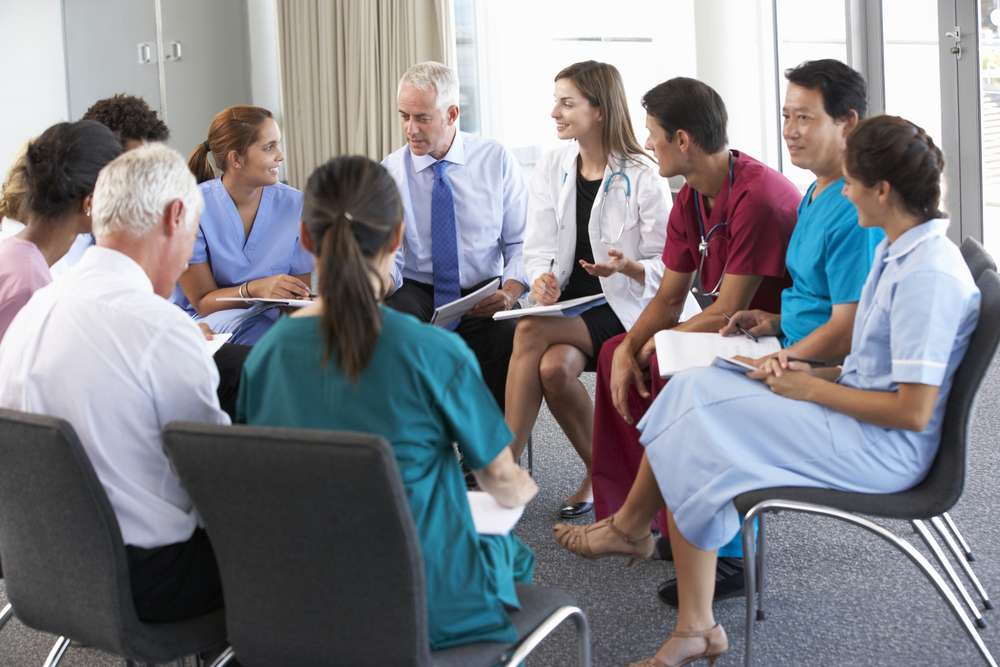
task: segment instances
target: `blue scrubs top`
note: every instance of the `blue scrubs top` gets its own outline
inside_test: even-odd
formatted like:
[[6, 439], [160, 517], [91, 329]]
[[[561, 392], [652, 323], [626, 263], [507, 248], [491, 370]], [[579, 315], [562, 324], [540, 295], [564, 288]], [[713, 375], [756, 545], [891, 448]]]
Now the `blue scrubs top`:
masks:
[[830, 319], [833, 305], [857, 302], [872, 263], [875, 248], [885, 236], [881, 229], [859, 227], [856, 208], [842, 193], [844, 179], [839, 179], [829, 185], [813, 199], [816, 183], [810, 186], [798, 209], [798, 220], [791, 237], [786, 256], [786, 264], [793, 281], [792, 286], [783, 290], [781, 298], [781, 324], [785, 347], [800, 341]]
[[519, 637], [504, 607], [519, 608], [515, 581], [530, 582], [534, 564], [533, 553], [513, 535], [478, 535], [473, 524], [463, 475], [452, 444], [456, 443], [470, 469], [486, 467], [509, 443], [512, 436], [482, 377], [475, 357], [459, 336], [382, 306], [382, 324], [372, 358], [355, 383], [340, 370], [335, 358], [323, 364], [325, 340], [318, 317], [285, 317], [254, 346], [244, 365], [237, 406], [238, 418], [249, 424], [370, 432], [384, 437], [394, 450], [421, 545], [425, 569], [429, 638], [432, 650], [478, 641], [513, 642]]
[[[300, 245], [299, 230], [304, 197], [299, 190], [283, 184], [264, 187], [257, 213], [249, 235], [244, 235], [243, 224], [235, 204], [219, 178], [199, 184], [205, 204], [189, 264], [209, 263], [216, 284], [221, 288], [239, 285], [247, 281], [279, 274], [298, 275], [311, 272], [313, 267], [312, 256]], [[278, 314], [276, 308], [254, 313], [249, 309], [228, 309], [200, 318], [178, 285], [171, 299], [197, 320], [206, 322], [215, 332], [235, 332], [230, 342], [252, 344], [272, 325]]]

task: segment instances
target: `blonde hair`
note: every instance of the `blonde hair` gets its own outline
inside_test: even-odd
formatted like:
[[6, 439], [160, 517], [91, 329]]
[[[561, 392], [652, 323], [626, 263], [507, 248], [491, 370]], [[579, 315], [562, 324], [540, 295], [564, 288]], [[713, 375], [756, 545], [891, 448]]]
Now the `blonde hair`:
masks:
[[26, 199], [28, 191], [25, 175], [27, 166], [26, 153], [28, 144], [26, 143], [18, 152], [16, 157], [9, 169], [0, 188], [0, 218], [9, 218], [22, 222], [26, 222], [23, 218], [25, 211], [24, 203]]

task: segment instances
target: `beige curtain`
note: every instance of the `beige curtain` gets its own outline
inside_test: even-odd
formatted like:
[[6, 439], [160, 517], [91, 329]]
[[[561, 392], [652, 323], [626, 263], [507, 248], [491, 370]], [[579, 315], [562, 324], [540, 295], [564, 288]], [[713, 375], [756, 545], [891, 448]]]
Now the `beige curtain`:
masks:
[[399, 78], [410, 65], [425, 60], [436, 60], [455, 66], [452, 0], [277, 0], [278, 11], [287, 178], [290, 184], [301, 189], [313, 169], [332, 157], [345, 154], [362, 154], [378, 161], [403, 144], [402, 130], [397, 119], [396, 91]]

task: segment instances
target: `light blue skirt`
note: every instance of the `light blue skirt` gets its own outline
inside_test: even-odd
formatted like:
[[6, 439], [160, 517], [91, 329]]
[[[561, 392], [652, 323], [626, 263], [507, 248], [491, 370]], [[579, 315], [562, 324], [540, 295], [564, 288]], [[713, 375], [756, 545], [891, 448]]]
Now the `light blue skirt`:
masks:
[[672, 511], [679, 530], [690, 543], [703, 550], [716, 550], [730, 541], [740, 529], [740, 521], [732, 499], [746, 491], [779, 486], [803, 486], [872, 493], [889, 493], [908, 489], [923, 479], [937, 449], [938, 438], [916, 438], [922, 446], [914, 447], [914, 434], [874, 426], [818, 405], [777, 396], [764, 384], [730, 371], [711, 367], [691, 370], [674, 376], [638, 424], [641, 441], [667, 507]]

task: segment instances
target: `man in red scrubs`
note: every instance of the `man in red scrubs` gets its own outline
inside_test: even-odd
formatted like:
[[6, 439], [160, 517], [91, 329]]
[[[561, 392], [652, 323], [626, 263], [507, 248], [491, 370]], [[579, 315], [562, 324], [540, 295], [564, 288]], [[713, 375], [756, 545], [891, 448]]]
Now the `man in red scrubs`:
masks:
[[[644, 452], [635, 426], [662, 386], [653, 345], [653, 334], [664, 329], [698, 332], [718, 332], [726, 323], [726, 316], [749, 307], [779, 312], [781, 291], [791, 283], [785, 267], [785, 253], [793, 229], [801, 193], [783, 175], [742, 152], [728, 149], [726, 108], [720, 96], [710, 86], [693, 79], [680, 77], [666, 81], [647, 92], [643, 99], [649, 136], [646, 148], [655, 152], [661, 177], [681, 175], [686, 179], [670, 211], [664, 255], [665, 273], [659, 288], [628, 334], [608, 340], [601, 349], [598, 363], [593, 450], [593, 479], [597, 520], [611, 515], [624, 503]], [[738, 543], [720, 550], [720, 577], [742, 582], [741, 562], [724, 556], [742, 557]], [[689, 291], [694, 291], [704, 311], [682, 323], [678, 321]], [[665, 514], [659, 516], [661, 534], [667, 535]]]

